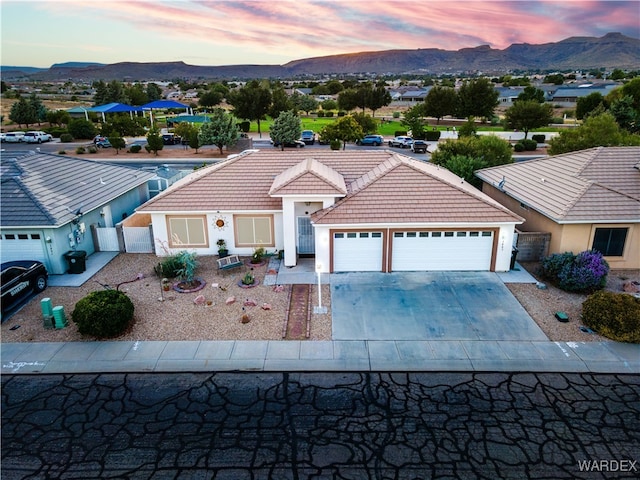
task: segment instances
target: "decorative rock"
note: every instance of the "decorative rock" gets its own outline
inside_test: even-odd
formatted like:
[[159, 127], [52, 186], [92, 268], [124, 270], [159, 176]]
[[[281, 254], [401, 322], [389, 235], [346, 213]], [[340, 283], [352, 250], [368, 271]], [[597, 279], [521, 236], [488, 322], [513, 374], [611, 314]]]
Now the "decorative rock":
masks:
[[274, 275], [278, 274], [276, 273], [278, 272], [274, 269], [269, 269], [267, 272], [267, 274]]
[[622, 290], [627, 293], [640, 293], [640, 282], [634, 281], [628, 281], [623, 283]]
[[264, 310], [271, 310], [272, 308], [271, 304], [267, 303], [263, 303], [261, 307]]
[[211, 287], [215, 289], [219, 288], [219, 284], [217, 283], [213, 283], [212, 282]]
[[205, 303], [205, 299], [204, 295], [199, 295], [195, 297], [194, 302], [197, 305], [201, 305]]
[[273, 291], [276, 292], [280, 292], [284, 291], [284, 286], [282, 285], [277, 285], [273, 287]]
[[253, 300], [248, 299], [244, 302], [244, 306], [257, 306], [257, 302]]
[[231, 304], [235, 303], [236, 299], [235, 296], [230, 296], [232, 297], [228, 297], [225, 302], [227, 305], [231, 305]]
[[250, 318], [248, 314], [243, 314], [241, 318], [241, 323], [246, 324], [250, 322]]

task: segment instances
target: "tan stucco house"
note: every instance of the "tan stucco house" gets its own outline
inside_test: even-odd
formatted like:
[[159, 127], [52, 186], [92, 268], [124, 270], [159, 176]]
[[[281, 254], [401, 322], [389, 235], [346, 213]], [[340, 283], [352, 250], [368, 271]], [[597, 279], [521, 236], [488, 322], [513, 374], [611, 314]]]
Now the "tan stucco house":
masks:
[[265, 247], [268, 252], [283, 251], [285, 266], [295, 266], [302, 255], [315, 257], [316, 270], [324, 272], [371, 271], [465, 270], [504, 271], [509, 270], [515, 228], [523, 219], [447, 170], [385, 149], [350, 151], [313, 150], [309, 152], [272, 150], [249, 151], [198, 171], [175, 184], [137, 209], [136, 215], [146, 215], [152, 226], [158, 256], [187, 248], [203, 255], [217, 255], [217, 240], [224, 239], [231, 254], [250, 255], [257, 246]]
[[530, 232], [551, 232], [549, 253], [578, 252], [593, 249], [601, 251], [613, 269], [640, 269], [640, 147], [597, 147], [560, 155], [479, 170], [476, 174], [483, 182], [483, 192], [524, 218], [526, 222], [518, 229]]

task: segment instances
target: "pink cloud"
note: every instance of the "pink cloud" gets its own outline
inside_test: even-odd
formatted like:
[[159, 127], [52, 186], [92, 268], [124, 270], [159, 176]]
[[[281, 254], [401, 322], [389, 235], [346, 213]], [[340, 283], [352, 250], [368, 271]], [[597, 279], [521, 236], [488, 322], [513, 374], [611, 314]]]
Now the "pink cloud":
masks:
[[160, 1], [86, 2], [55, 2], [55, 8], [92, 12], [101, 18], [114, 20], [122, 28], [128, 28], [144, 36], [145, 32], [163, 35], [176, 41], [185, 40], [199, 43], [212, 50], [239, 47], [292, 59], [332, 54], [391, 49], [437, 48], [452, 50], [486, 44], [502, 49], [513, 43], [544, 43], [558, 41], [571, 36], [600, 36], [609, 31], [619, 31], [637, 37], [640, 16], [637, 2], [579, 1], [443, 1], [376, 0], [368, 1], [317, 0], [189, 1]]

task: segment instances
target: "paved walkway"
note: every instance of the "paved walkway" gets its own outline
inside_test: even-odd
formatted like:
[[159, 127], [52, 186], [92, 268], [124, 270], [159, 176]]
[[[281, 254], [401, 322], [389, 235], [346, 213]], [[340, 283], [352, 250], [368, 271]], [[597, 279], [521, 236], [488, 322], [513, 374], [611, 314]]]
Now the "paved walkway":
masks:
[[[496, 371], [634, 373], [640, 372], [640, 346], [615, 342], [579, 342], [468, 340], [428, 340], [242, 341], [116, 341], [49, 343], [1, 343], [1, 374], [137, 372], [299, 371], [426, 371]], [[317, 279], [309, 262], [302, 262], [298, 268], [280, 269], [278, 275], [270, 275], [270, 283], [314, 283]], [[110, 252], [88, 256], [86, 275], [53, 276], [60, 282], [81, 284], [112, 259]], [[504, 282], [535, 282], [529, 274], [518, 266], [516, 270], [499, 274]], [[329, 280], [329, 275], [323, 275], [323, 284]]]
[[45, 343], [3, 343], [1, 352], [2, 374], [136, 372], [309, 371], [470, 371], [474, 372], [493, 371], [634, 373], [640, 372], [640, 346], [613, 342], [488, 341], [443, 340], [439, 341], [375, 341], [367, 340], [345, 341], [148, 341]]

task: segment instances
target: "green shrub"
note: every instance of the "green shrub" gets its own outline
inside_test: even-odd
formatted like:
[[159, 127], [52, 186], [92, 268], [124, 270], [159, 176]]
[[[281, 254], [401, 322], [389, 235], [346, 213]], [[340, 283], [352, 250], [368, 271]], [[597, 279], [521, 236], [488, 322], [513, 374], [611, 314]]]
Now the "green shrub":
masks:
[[325, 111], [321, 110], [320, 109], [317, 113], [317, 117], [320, 118], [326, 117], [325, 116]]
[[147, 152], [147, 153], [151, 153], [151, 151], [152, 151], [150, 146], [147, 144], [145, 144], [144, 147]]
[[517, 143], [513, 146], [515, 152], [523, 152], [525, 149], [524, 145], [520, 142]]
[[78, 301], [72, 313], [72, 319], [78, 326], [79, 332], [84, 335], [90, 335], [101, 338], [113, 337], [119, 335], [125, 331], [133, 319], [134, 309], [133, 303], [125, 293], [115, 290], [103, 290], [93, 292]]
[[616, 341], [635, 343], [640, 343], [640, 299], [629, 294], [600, 291], [589, 296], [582, 306], [582, 317], [585, 325], [602, 335]]
[[93, 146], [89, 146], [91, 147], [88, 147], [88, 153], [93, 154], [97, 153], [98, 151], [97, 147]]
[[400, 118], [400, 112], [396, 111], [394, 111], [392, 115], [394, 119]]
[[606, 284], [606, 279], [609, 272], [609, 265], [599, 251], [584, 251], [576, 255], [570, 252], [566, 252], [562, 254], [554, 254], [542, 260], [541, 268], [541, 275], [565, 291], [574, 292], [585, 292], [590, 293], [603, 288]]
[[529, 139], [524, 139], [519, 142], [520, 144], [521, 142], [523, 146], [525, 151], [535, 151], [537, 148], [537, 143], [535, 140]]
[[425, 139], [428, 141], [438, 141], [441, 135], [441, 132], [437, 130], [429, 130], [425, 132]]
[[64, 134], [68, 134], [68, 132], [67, 128], [63, 127], [51, 127], [47, 129], [47, 133], [51, 134], [54, 138], [60, 138]]
[[68, 133], [65, 133], [60, 136], [60, 141], [63, 143], [69, 143], [73, 141], [73, 137], [72, 135]]
[[335, 139], [330, 141], [330, 149], [333, 150], [340, 150], [342, 147], [342, 141], [338, 139]]
[[60, 155], [65, 155], [66, 153], [66, 151], [64, 150], [59, 150], [58, 153]]
[[544, 134], [534, 134], [533, 136], [532, 134], [532, 139], [538, 143], [545, 143], [546, 138]]
[[344, 117], [346, 114], [346, 112], [344, 111], [338, 111], [337, 116], [340, 117]]
[[334, 116], [334, 112], [332, 111], [328, 111], [326, 112], [325, 113], [325, 117], [332, 117]]
[[174, 278], [178, 277], [183, 266], [180, 259], [178, 255], [172, 255], [167, 257], [154, 268], [157, 275], [161, 277]]
[[394, 132], [394, 136], [405, 136], [407, 135], [407, 131], [405, 130], [399, 131], [399, 130]]
[[239, 129], [243, 132], [247, 134], [250, 130], [250, 121], [243, 121], [238, 124]]
[[142, 147], [142, 146], [138, 144], [135, 144], [130, 146], [129, 151], [131, 153], [138, 153], [141, 151]]
[[76, 154], [82, 154], [86, 153], [86, 149], [84, 147], [80, 146], [76, 148]]

